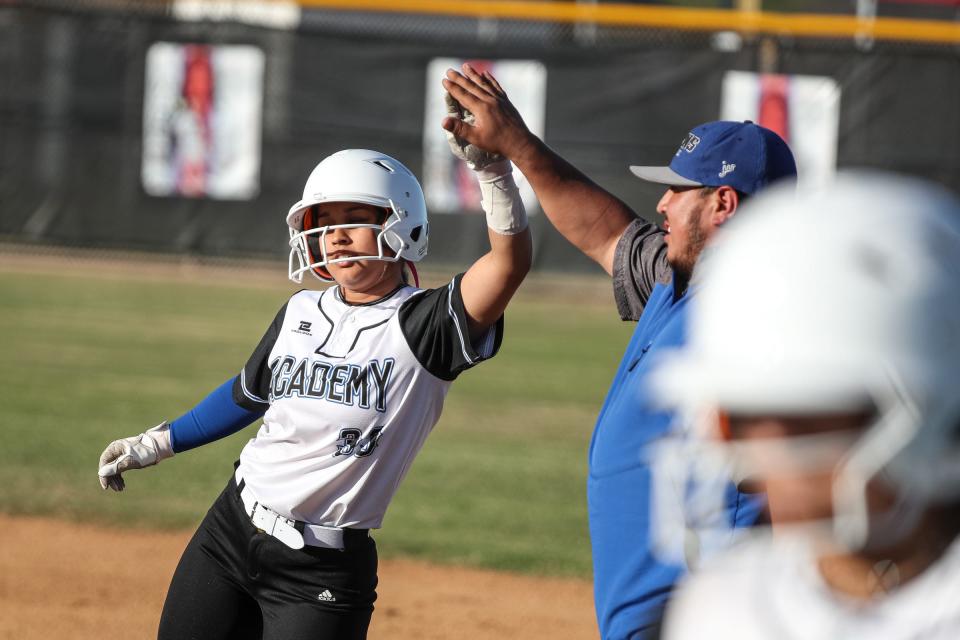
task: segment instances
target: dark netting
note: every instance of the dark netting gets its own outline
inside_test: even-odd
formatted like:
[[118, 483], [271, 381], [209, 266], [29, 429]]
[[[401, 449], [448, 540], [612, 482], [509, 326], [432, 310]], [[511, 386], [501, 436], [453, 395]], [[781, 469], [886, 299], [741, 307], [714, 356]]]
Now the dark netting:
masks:
[[[376, 148], [400, 159], [419, 174], [423, 170], [426, 66], [437, 57], [538, 60], [546, 67], [545, 141], [641, 213], [652, 217], [661, 190], [634, 179], [626, 166], [668, 162], [683, 134], [693, 125], [718, 118], [723, 74], [731, 69], [833, 77], [841, 90], [837, 165], [872, 166], [924, 175], [960, 191], [960, 48], [955, 44], [759, 36], [631, 27], [305, 9], [294, 28], [228, 21], [179, 21], [169, 2], [62, 1], [7, 4], [0, 16], [0, 234], [16, 241], [224, 256], [282, 257], [286, 251], [285, 211], [299, 197], [307, 174], [320, 158], [344, 147]], [[157, 42], [251, 45], [263, 51], [265, 63], [258, 186], [253, 198], [233, 200], [148, 195], [143, 185], [145, 65], [148, 49]], [[432, 210], [430, 256], [439, 261], [466, 263], [486, 245], [483, 219], [474, 215], [446, 215]], [[553, 269], [594, 268], [536, 215], [537, 265]]]

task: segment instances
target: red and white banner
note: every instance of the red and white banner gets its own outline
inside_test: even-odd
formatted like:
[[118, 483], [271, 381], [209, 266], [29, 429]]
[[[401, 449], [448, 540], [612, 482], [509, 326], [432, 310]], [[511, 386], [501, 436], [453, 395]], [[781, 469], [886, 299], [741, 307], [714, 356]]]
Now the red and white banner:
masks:
[[724, 75], [720, 118], [724, 120], [751, 120], [780, 134], [790, 146], [796, 158], [800, 183], [806, 186], [818, 186], [829, 180], [836, 172], [840, 99], [840, 88], [832, 78], [819, 76], [760, 74], [750, 72], [730, 71]]
[[142, 182], [145, 191], [152, 196], [206, 198], [234, 200], [254, 198], [259, 191], [264, 53], [254, 46], [219, 46], [159, 42], [151, 46], [146, 59], [143, 135]]

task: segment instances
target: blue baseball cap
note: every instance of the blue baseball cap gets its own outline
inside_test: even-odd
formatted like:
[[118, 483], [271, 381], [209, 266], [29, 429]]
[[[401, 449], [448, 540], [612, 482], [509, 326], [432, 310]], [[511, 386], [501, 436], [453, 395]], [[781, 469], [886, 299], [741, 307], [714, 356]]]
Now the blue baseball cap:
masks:
[[696, 126], [684, 139], [669, 166], [630, 166], [631, 172], [642, 179], [652, 182], [674, 186], [729, 186], [742, 193], [750, 195], [783, 178], [796, 178], [797, 172], [794, 157], [786, 142], [775, 132], [751, 122], [716, 121]]

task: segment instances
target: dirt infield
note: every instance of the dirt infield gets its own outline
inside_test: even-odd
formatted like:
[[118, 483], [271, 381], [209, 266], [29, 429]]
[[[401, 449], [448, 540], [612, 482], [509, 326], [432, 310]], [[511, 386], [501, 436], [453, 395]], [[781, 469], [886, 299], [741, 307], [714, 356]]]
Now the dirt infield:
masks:
[[[107, 529], [63, 521], [0, 515], [0, 638], [23, 640], [46, 638], [79, 640], [109, 637], [154, 638], [167, 584], [190, 532], [162, 533]], [[526, 577], [464, 568], [432, 566], [407, 560], [381, 560], [379, 597], [369, 637], [399, 639], [548, 638], [553, 639], [596, 638], [590, 583], [579, 580]]]

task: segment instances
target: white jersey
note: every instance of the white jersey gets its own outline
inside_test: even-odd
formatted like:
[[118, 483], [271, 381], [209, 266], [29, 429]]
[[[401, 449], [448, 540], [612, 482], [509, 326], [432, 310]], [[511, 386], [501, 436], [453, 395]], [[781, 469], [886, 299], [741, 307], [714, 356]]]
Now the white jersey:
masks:
[[664, 637], [668, 640], [772, 640], [947, 640], [960, 638], [960, 541], [956, 541], [938, 561], [923, 573], [899, 587], [868, 602], [845, 597], [831, 590], [819, 575], [814, 554], [802, 544], [772, 544], [758, 540], [753, 540], [719, 559], [717, 563], [692, 574], [668, 609]]
[[378, 528], [392, 497], [440, 415], [447, 389], [460, 372], [497, 352], [502, 335], [502, 318], [475, 346], [469, 341], [458, 276], [445, 287], [426, 291], [406, 286], [375, 302], [361, 305], [345, 303], [336, 285], [322, 292], [302, 291], [293, 295], [277, 316], [234, 385], [234, 401], [250, 410], [266, 410], [260, 430], [241, 452], [239, 472], [258, 501], [286, 517], [320, 525], [357, 528]]

